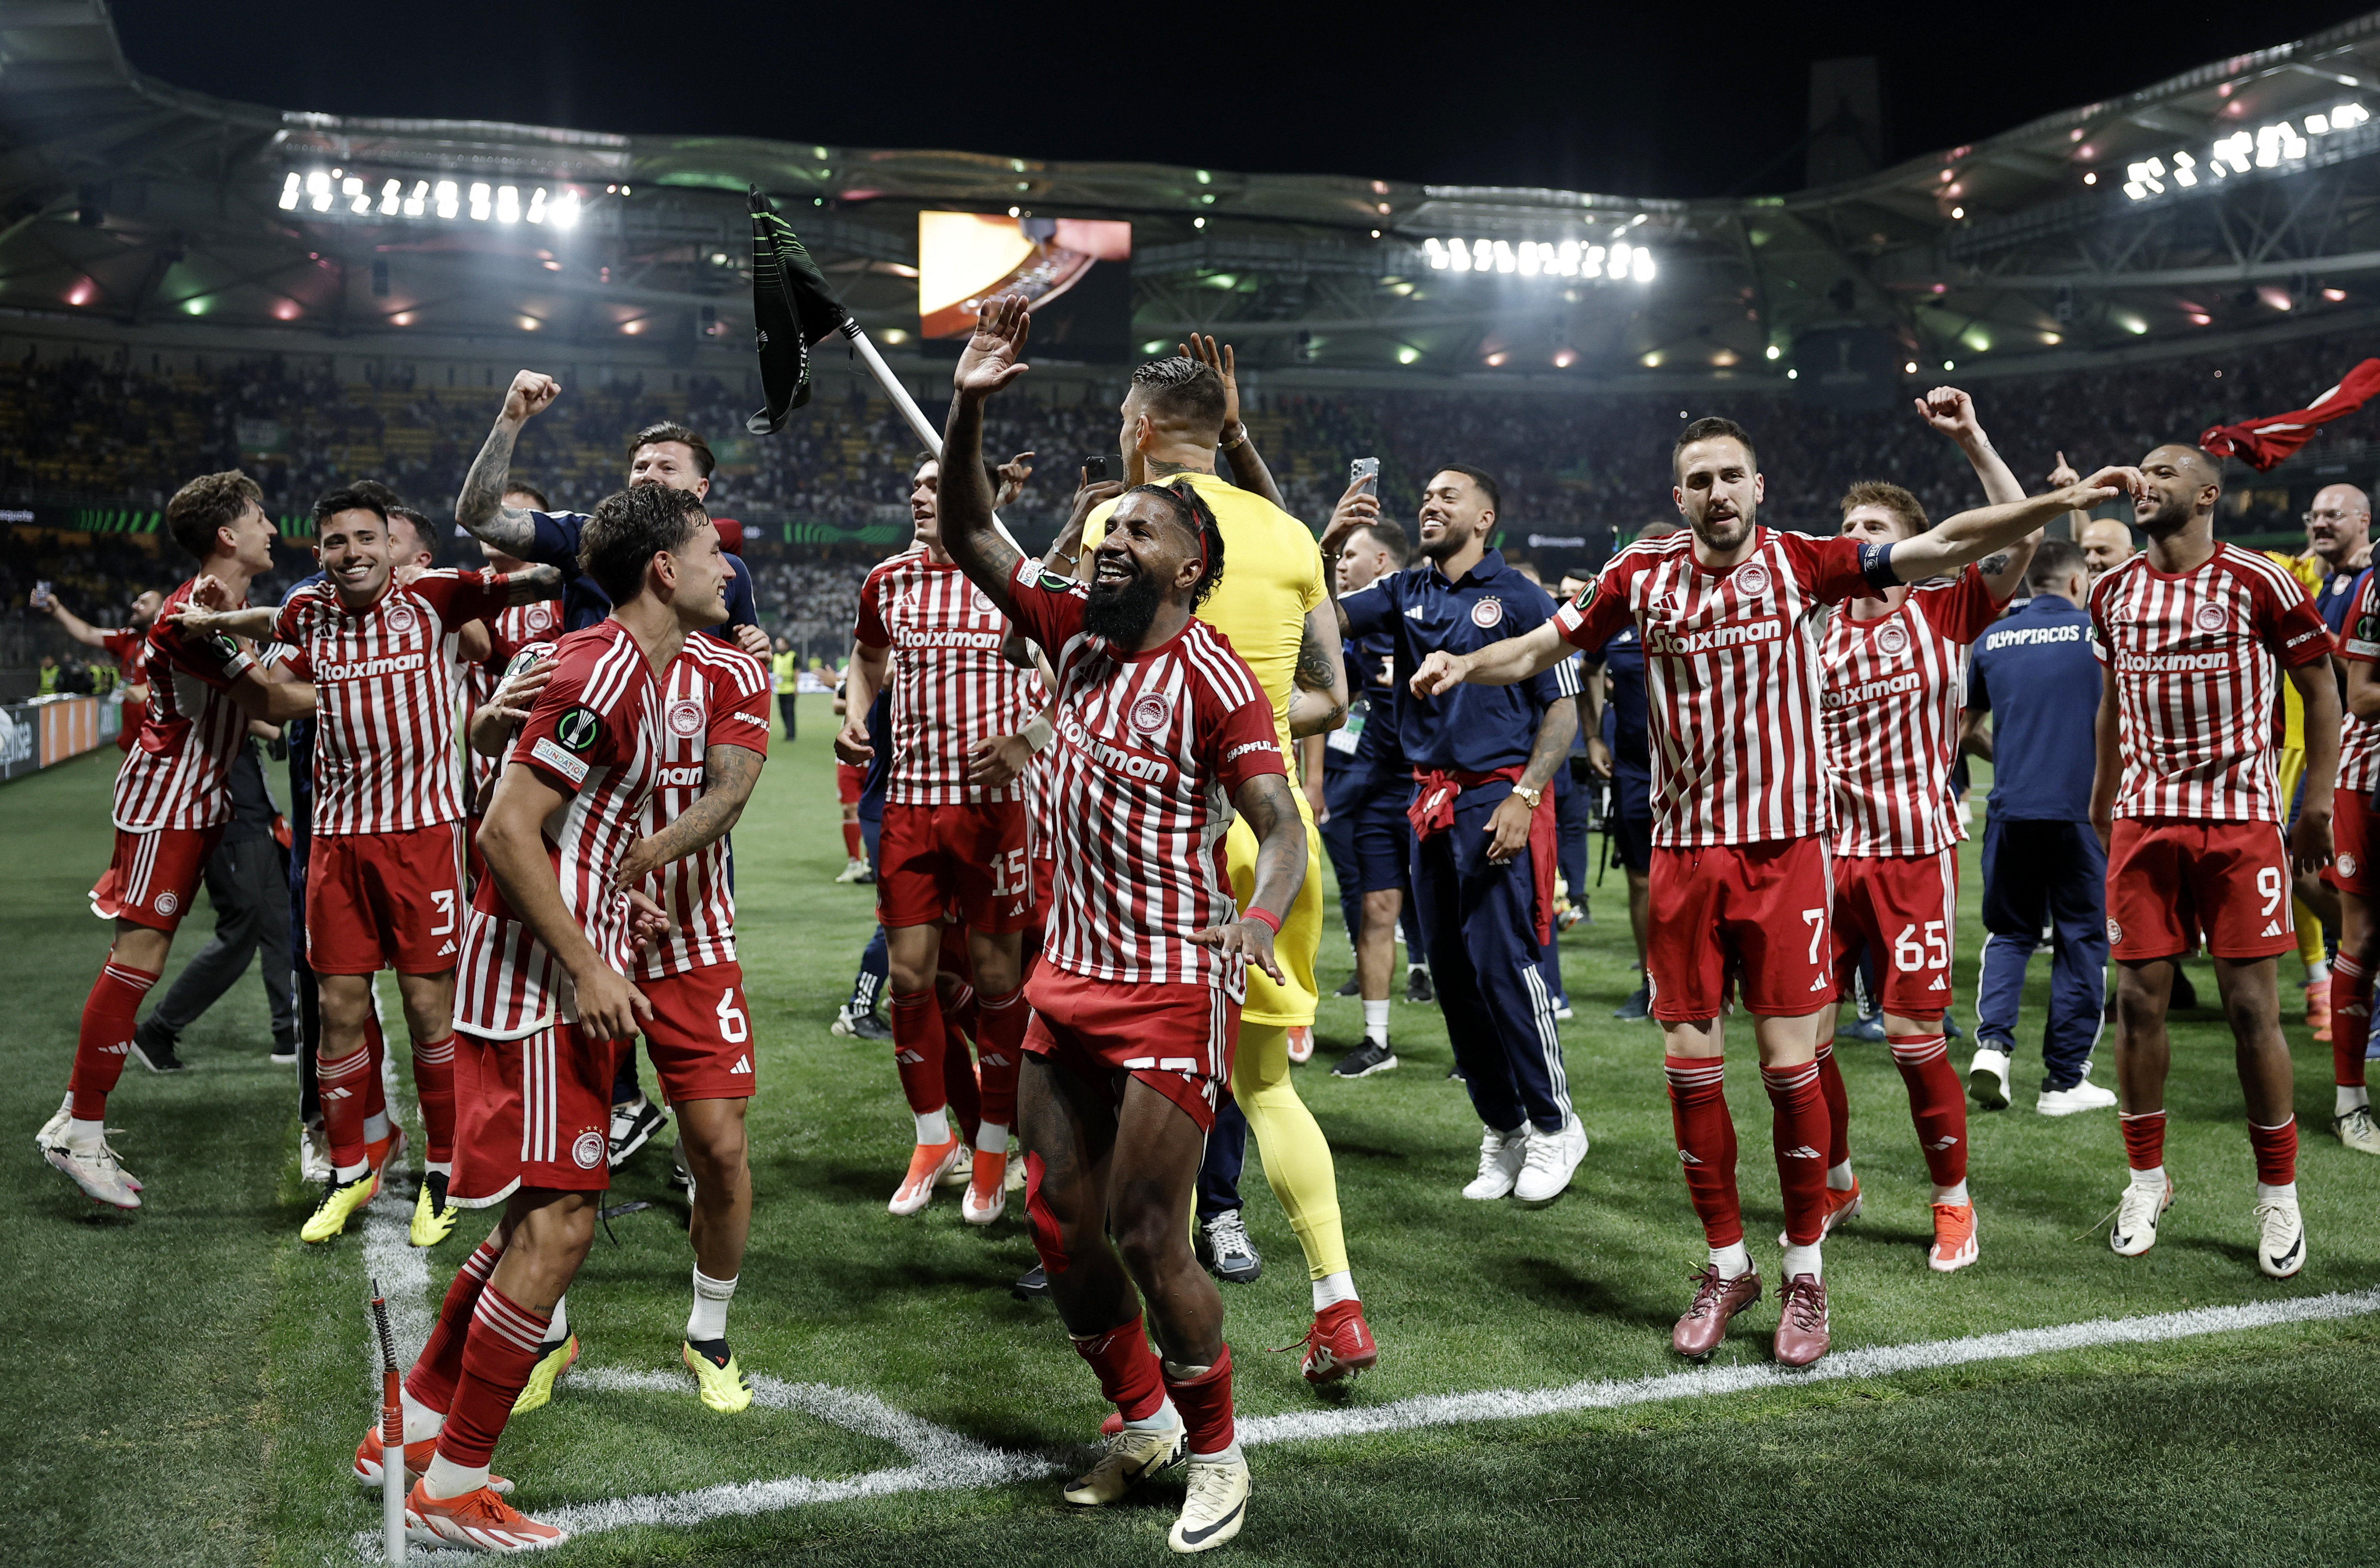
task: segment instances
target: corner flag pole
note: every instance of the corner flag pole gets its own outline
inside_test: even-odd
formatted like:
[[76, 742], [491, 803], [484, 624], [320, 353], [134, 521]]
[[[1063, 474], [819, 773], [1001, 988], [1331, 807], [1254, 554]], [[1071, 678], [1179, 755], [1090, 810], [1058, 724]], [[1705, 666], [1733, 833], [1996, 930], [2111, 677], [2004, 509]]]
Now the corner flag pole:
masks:
[[401, 1386], [385, 1301], [375, 1280], [370, 1282], [370, 1312], [382, 1362], [381, 1436], [382, 1440], [382, 1497], [385, 1560], [394, 1565], [406, 1562], [404, 1428], [399, 1391]]
[[[942, 433], [934, 428], [883, 359], [872, 340], [855, 318], [846, 317], [838, 330], [844, 335], [921, 443], [941, 462], [943, 450]], [[995, 514], [992, 518], [993, 526], [1010, 545], [1027, 554]]]

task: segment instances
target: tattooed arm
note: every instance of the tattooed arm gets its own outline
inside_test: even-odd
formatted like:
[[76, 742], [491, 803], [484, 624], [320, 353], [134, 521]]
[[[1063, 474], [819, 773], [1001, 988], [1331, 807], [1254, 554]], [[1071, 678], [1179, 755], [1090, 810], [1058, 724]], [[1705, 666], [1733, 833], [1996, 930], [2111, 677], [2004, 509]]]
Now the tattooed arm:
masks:
[[1345, 722], [1350, 699], [1338, 626], [1342, 614], [1334, 599], [1307, 614], [1293, 675], [1294, 686], [1288, 710], [1289, 731], [1293, 738], [1318, 735], [1341, 727]]
[[[1304, 826], [1284, 774], [1267, 773], [1249, 778], [1235, 794], [1234, 805], [1259, 838], [1255, 858], [1255, 882], [1247, 909], [1261, 909], [1273, 917], [1275, 925], [1287, 915], [1299, 892], [1305, 870], [1306, 850]], [[1273, 927], [1244, 916], [1238, 920], [1189, 933], [1188, 940], [1225, 954], [1239, 954], [1279, 983], [1286, 983], [1274, 954]]]
[[563, 587], [563, 576], [554, 565], [540, 564], [506, 574], [507, 603], [515, 606], [551, 600], [559, 595]]
[[561, 388], [552, 377], [522, 370], [508, 387], [504, 406], [482, 448], [468, 471], [455, 503], [456, 521], [477, 539], [512, 555], [525, 556], [533, 541], [533, 525], [528, 511], [503, 506], [514, 447], [523, 424], [552, 403]]
[[[1563, 765], [1579, 725], [1576, 701], [1566, 698], [1546, 707], [1519, 786], [1542, 791], [1548, 785], [1557, 768]], [[1493, 837], [1488, 857], [1496, 864], [1507, 863], [1527, 850], [1533, 809], [1524, 798], [1514, 792], [1494, 808], [1485, 830]]]
[[756, 784], [765, 760], [761, 753], [734, 745], [712, 745], [706, 750], [703, 793], [694, 805], [655, 833], [634, 844], [621, 860], [612, 881], [615, 890], [630, 889], [659, 867], [700, 852], [735, 826]]

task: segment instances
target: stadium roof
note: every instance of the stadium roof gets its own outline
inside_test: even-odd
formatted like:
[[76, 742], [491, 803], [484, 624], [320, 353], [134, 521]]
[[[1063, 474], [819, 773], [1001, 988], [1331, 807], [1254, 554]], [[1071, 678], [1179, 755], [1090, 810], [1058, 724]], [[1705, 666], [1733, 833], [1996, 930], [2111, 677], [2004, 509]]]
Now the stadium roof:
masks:
[[1560, 190], [1461, 187], [702, 137], [633, 137], [490, 122], [355, 118], [226, 102], [169, 86], [129, 67], [99, 0], [0, 0], [0, 306], [162, 334], [201, 323], [305, 346], [404, 352], [408, 342], [558, 337], [580, 347], [686, 362], [741, 353], [747, 338], [745, 186], [773, 192], [863, 322], [892, 344], [915, 330], [916, 212], [926, 207], [1128, 217], [1135, 224], [1135, 335], [1163, 343], [1188, 330], [1225, 331], [1256, 364], [1312, 372], [1622, 386], [1779, 378], [1852, 340], [1931, 372], [1937, 360], [1973, 369], [2126, 346], [2180, 352], [2202, 335], [2263, 331], [2326, 315], [2340, 326], [2379, 320], [2380, 14], [1857, 178], [1784, 196], [1685, 201]]

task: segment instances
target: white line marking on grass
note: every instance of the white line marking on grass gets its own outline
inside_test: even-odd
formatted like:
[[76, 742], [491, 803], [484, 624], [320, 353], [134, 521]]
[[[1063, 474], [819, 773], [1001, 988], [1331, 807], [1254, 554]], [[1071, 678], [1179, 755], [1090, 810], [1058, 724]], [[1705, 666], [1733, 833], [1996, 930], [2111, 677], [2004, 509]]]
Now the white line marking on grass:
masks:
[[[2358, 1292], [2071, 1324], [1835, 1353], [1807, 1370], [1790, 1371], [1769, 1365], [1690, 1370], [1628, 1380], [1587, 1380], [1548, 1390], [1504, 1390], [1408, 1399], [1370, 1408], [1321, 1410], [1239, 1420], [1238, 1440], [1246, 1446], [1330, 1439], [1793, 1388], [1814, 1382], [1884, 1376], [2109, 1345], [2157, 1343], [2301, 1322], [2338, 1319], [2380, 1312], [2380, 1288]], [[1052, 1455], [996, 1450], [895, 1409], [867, 1393], [755, 1376], [755, 1405], [798, 1412], [900, 1446], [911, 1464], [836, 1480], [795, 1477], [541, 1510], [535, 1515], [578, 1535], [635, 1525], [685, 1527], [717, 1519], [901, 1492], [959, 1489], [1045, 1478], [1071, 1467]], [[692, 1380], [678, 1374], [606, 1369], [577, 1371], [573, 1385], [594, 1392], [662, 1392], [692, 1396]], [[379, 1536], [359, 1531], [354, 1538], [359, 1557], [378, 1559]], [[450, 1553], [415, 1552], [426, 1561], [449, 1561]]]
[[[363, 1213], [362, 1236], [367, 1291], [375, 1281], [384, 1295], [400, 1369], [409, 1368], [427, 1339], [435, 1319], [427, 1296], [432, 1284], [426, 1250], [411, 1246], [408, 1236], [415, 1198], [397, 1195], [413, 1191], [408, 1167], [399, 1167], [393, 1158], [382, 1171], [379, 1191]], [[368, 1324], [363, 1344], [369, 1366], [372, 1412], [377, 1414], [381, 1367], [379, 1348]]]

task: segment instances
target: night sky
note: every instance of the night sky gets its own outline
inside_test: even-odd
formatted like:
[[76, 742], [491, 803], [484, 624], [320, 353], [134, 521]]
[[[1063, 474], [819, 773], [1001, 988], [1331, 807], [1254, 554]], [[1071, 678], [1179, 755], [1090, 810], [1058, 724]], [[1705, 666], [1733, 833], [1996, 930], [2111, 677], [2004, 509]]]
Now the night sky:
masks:
[[566, 0], [540, 6], [443, 1], [333, 8], [313, 0], [245, 0], [227, 27], [224, 9], [176, 0], [116, 0], [113, 11], [134, 65], [176, 85], [276, 107], [352, 114], [509, 120], [630, 133], [748, 136], [857, 147], [937, 147], [1056, 159], [1151, 162], [1255, 172], [1323, 173], [1447, 183], [1538, 185], [1648, 196], [1706, 196], [1798, 188], [1805, 119], [1808, 63], [1816, 58], [1873, 53], [1883, 56], [1887, 163], [1993, 134], [2042, 114], [2117, 96], [2218, 58], [2293, 40], [2365, 10], [2354, 3], [2257, 6], [1776, 4], [1740, 17], [1724, 7], [1669, 5], [1312, 6], [1291, 2], [1069, 9], [1002, 3], [956, 10], [931, 4], [619, 5], [610, 0]]

